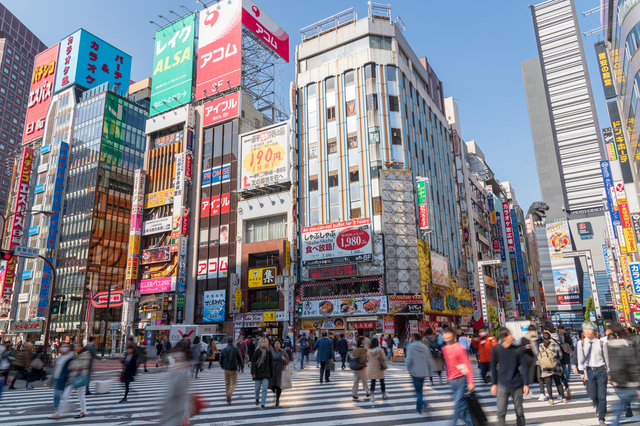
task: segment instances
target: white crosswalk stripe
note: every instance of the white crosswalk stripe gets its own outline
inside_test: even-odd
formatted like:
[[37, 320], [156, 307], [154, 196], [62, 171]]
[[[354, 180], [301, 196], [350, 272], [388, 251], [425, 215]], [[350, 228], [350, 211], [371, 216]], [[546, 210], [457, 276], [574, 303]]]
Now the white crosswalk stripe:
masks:
[[[239, 375], [237, 388], [230, 406], [226, 404], [223, 374], [218, 366], [200, 373], [199, 379], [189, 381], [190, 391], [199, 393], [208, 400], [209, 406], [202, 412], [190, 420], [192, 424], [227, 426], [258, 422], [264, 425], [308, 424], [313, 426], [336, 425], [362, 425], [373, 426], [428, 423], [435, 425], [448, 425], [453, 412], [452, 391], [446, 384], [432, 386], [426, 380], [424, 394], [428, 407], [426, 416], [415, 413], [416, 400], [411, 380], [403, 366], [393, 365], [386, 372], [386, 389], [390, 399], [382, 400], [378, 383], [376, 402], [365, 401], [362, 385], [359, 390], [360, 402], [351, 400], [352, 372], [345, 370], [332, 373], [330, 383], [319, 384], [319, 370], [313, 366], [304, 370], [293, 370], [293, 389], [283, 391], [280, 407], [274, 407], [275, 397], [269, 390], [266, 411], [261, 411], [255, 406], [254, 387], [249, 371]], [[11, 391], [5, 390], [0, 401], [0, 425], [30, 426], [37, 424], [80, 425], [150, 425], [158, 422], [161, 402], [168, 389], [167, 375], [163, 371], [137, 375], [127, 402], [119, 404], [124, 392], [123, 385], [114, 379], [110, 394], [87, 396], [87, 416], [82, 419], [67, 418], [56, 420], [46, 418], [53, 412], [53, 393], [50, 389], [40, 388], [30, 391], [20, 389]], [[538, 401], [538, 385], [532, 386], [535, 395], [524, 400], [527, 425], [597, 425], [598, 421], [593, 407], [578, 377], [571, 377], [573, 399], [566, 405], [557, 400], [554, 406]], [[479, 375], [476, 370], [476, 394], [490, 422], [496, 422], [496, 403], [490, 392], [490, 385], [479, 381]], [[640, 424], [640, 413], [631, 418], [623, 418], [623, 424]], [[609, 410], [618, 401], [611, 387], [608, 393]], [[515, 414], [510, 404], [506, 423], [515, 423]], [[80, 411], [74, 392], [73, 401], [77, 403], [74, 415]]]

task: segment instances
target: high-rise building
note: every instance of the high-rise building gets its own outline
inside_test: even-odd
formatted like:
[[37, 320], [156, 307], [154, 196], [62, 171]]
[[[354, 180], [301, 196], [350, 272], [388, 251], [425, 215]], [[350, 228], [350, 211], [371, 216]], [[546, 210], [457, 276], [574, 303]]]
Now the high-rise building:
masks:
[[[539, 54], [536, 58], [521, 63], [542, 198], [550, 208], [547, 214], [547, 229], [541, 227], [536, 230], [548, 312], [566, 322], [581, 323], [583, 302], [592, 293], [585, 260], [565, 259], [561, 252], [573, 250], [591, 250], [598, 287], [602, 290], [609, 288], [602, 247], [605, 241], [601, 231], [606, 226], [603, 206], [604, 186], [599, 162], [604, 159], [604, 151], [574, 3], [569, 0], [550, 0], [531, 7], [531, 11]], [[610, 299], [609, 291], [597, 291], [603, 308]], [[560, 240], [562, 247], [555, 245]]]
[[[20, 143], [25, 132], [25, 121], [27, 109], [33, 104], [33, 99], [30, 95], [30, 88], [32, 80], [35, 56], [47, 48], [42, 41], [0, 2], [0, 69], [2, 70], [0, 78], [0, 164], [7, 166], [0, 177], [0, 211], [4, 213], [7, 209], [8, 192], [10, 192], [12, 160], [19, 151]], [[9, 158], [9, 162], [4, 161]]]

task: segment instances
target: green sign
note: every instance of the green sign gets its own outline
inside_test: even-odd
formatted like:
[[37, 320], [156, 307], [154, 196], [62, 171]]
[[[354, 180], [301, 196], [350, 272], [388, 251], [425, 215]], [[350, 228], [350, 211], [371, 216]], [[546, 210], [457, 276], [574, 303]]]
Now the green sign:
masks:
[[115, 167], [122, 167], [122, 155], [124, 148], [123, 140], [124, 130], [124, 123], [126, 120], [126, 108], [123, 100], [108, 92], [106, 96], [101, 152], [100, 153], [100, 161], [111, 165]]
[[155, 38], [154, 69], [153, 69], [150, 117], [191, 102], [192, 97], [195, 26], [196, 13], [193, 13], [157, 31]]
[[177, 295], [177, 307], [180, 308], [184, 308], [185, 302], [185, 296], [184, 294], [181, 294]]
[[425, 181], [421, 180], [417, 180], [417, 191], [418, 205], [426, 205], [426, 190]]

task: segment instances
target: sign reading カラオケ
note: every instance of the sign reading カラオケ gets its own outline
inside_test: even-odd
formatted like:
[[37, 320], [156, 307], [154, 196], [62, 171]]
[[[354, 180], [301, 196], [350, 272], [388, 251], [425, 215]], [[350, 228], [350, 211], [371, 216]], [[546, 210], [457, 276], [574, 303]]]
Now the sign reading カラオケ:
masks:
[[372, 259], [372, 249], [371, 218], [348, 221], [302, 228], [302, 266], [308, 266], [339, 263], [368, 261]]
[[288, 122], [283, 122], [259, 131], [242, 135], [240, 171], [240, 190], [247, 190], [252, 189], [260, 185], [285, 182], [290, 181], [290, 156], [288, 140], [289, 132]]

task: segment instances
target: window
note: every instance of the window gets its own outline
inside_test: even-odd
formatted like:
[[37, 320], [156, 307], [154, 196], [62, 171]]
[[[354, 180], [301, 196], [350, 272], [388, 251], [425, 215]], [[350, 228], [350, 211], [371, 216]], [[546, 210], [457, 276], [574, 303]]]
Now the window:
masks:
[[389, 106], [390, 112], [399, 112], [399, 100], [398, 96], [389, 95]]
[[402, 143], [401, 130], [397, 128], [391, 128], [392, 144], [395, 145], [401, 145]]
[[316, 175], [314, 175], [309, 177], [309, 191], [311, 192], [318, 191], [318, 176]]
[[333, 137], [328, 140], [328, 153], [329, 155], [337, 153], [337, 138]]
[[285, 238], [287, 233], [287, 214], [252, 220], [246, 222], [245, 226], [246, 244], [271, 240]]
[[350, 132], [347, 137], [348, 145], [349, 149], [357, 149], [358, 147], [357, 132]]
[[355, 170], [350, 171], [349, 174], [350, 183], [358, 183], [359, 181], [359, 171], [356, 165]]
[[389, 37], [377, 36], [370, 36], [369, 39], [370, 43], [370, 47], [373, 48], [387, 50], [391, 50], [391, 44], [392, 46], [391, 38]]
[[392, 66], [387, 66], [386, 68], [386, 72], [387, 80], [390, 81], [397, 81], [396, 67]]
[[351, 219], [356, 219], [361, 217], [361, 208], [359, 207], [357, 208], [352, 208], [351, 211]]
[[336, 117], [335, 106], [333, 106], [327, 108], [327, 122], [332, 122], [336, 120]]
[[329, 188], [333, 188], [338, 187], [338, 178], [337, 171], [333, 171], [329, 172], [329, 179], [328, 184], [329, 182]]
[[365, 79], [375, 79], [376, 77], [376, 71], [375, 64], [368, 64], [366, 65], [365, 66]]
[[345, 73], [345, 85], [347, 85], [354, 84], [355, 82], [354, 78], [355, 76], [354, 72], [352, 71]]
[[[2, 77], [2, 82], [6, 84], [8, 83], [8, 79], [6, 77]], [[4, 90], [3, 88], [3, 93], [5, 93]]]
[[369, 94], [371, 95], [367, 95], [366, 101], [367, 105], [367, 110], [377, 110], [378, 108], [377, 95], [375, 94]]
[[273, 252], [254, 253], [249, 255], [248, 263], [249, 267], [260, 267], [279, 266], [279, 251], [271, 251]]
[[332, 77], [325, 80], [326, 90], [326, 92], [334, 91], [335, 89], [335, 77]]

